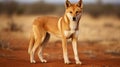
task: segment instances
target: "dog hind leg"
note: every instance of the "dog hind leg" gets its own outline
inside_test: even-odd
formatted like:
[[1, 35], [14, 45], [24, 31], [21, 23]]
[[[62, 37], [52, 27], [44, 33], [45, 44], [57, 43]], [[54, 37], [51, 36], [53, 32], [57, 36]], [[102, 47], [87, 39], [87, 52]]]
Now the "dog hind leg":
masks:
[[33, 26], [34, 35], [35, 39], [35, 42], [32, 49], [31, 48], [30, 57], [30, 62], [32, 63], [36, 63], [34, 59], [34, 55], [36, 50], [42, 43], [45, 37], [45, 33], [46, 33], [43, 29], [36, 26]]
[[44, 58], [43, 60], [42, 51], [43, 49], [48, 41], [49, 41], [50, 35], [49, 33], [46, 33], [46, 36], [42, 44], [39, 48], [38, 55], [39, 58], [42, 63], [46, 63], [47, 62]]
[[28, 49], [28, 53], [29, 55], [34, 44], [35, 40], [32, 34], [30, 37], [30, 40]]

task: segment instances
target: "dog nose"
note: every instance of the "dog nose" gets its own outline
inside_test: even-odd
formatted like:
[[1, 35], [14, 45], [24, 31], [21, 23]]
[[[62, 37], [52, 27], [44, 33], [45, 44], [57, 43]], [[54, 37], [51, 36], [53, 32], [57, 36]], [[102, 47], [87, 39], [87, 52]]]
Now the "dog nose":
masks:
[[76, 21], [76, 17], [73, 17], [73, 21]]

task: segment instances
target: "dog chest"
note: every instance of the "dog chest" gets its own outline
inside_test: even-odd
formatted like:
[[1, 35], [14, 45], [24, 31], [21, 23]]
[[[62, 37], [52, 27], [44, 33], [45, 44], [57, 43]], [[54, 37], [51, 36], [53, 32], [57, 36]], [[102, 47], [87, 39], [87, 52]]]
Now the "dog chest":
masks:
[[69, 25], [71, 32], [75, 31], [75, 30], [77, 27], [77, 22], [71, 21]]
[[79, 31], [78, 30], [74, 31], [76, 30], [69, 30], [71, 31], [65, 30], [64, 33], [65, 37], [69, 38], [71, 35], [75, 35], [75, 37], [78, 37]]

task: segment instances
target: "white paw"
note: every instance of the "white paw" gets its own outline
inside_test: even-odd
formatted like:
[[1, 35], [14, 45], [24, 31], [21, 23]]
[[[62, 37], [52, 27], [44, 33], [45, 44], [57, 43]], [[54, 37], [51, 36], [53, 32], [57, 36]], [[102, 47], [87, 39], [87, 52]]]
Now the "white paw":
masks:
[[36, 61], [35, 60], [31, 60], [31, 63], [36, 63]]
[[72, 63], [68, 60], [69, 61], [65, 61], [65, 64], [69, 64]]
[[44, 59], [40, 61], [43, 63], [46, 63], [48, 61]]
[[76, 64], [82, 64], [82, 62], [80, 61], [76, 61]]

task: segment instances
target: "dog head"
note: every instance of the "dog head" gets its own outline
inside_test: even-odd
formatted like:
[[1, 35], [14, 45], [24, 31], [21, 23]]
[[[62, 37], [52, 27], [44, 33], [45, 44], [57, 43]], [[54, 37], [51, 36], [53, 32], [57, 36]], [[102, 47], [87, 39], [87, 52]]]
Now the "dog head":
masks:
[[79, 22], [80, 19], [82, 14], [82, 9], [83, 7], [82, 0], [79, 0], [78, 3], [73, 4], [68, 0], [66, 0], [66, 1], [65, 5], [66, 9], [65, 13], [68, 18], [70, 21]]

